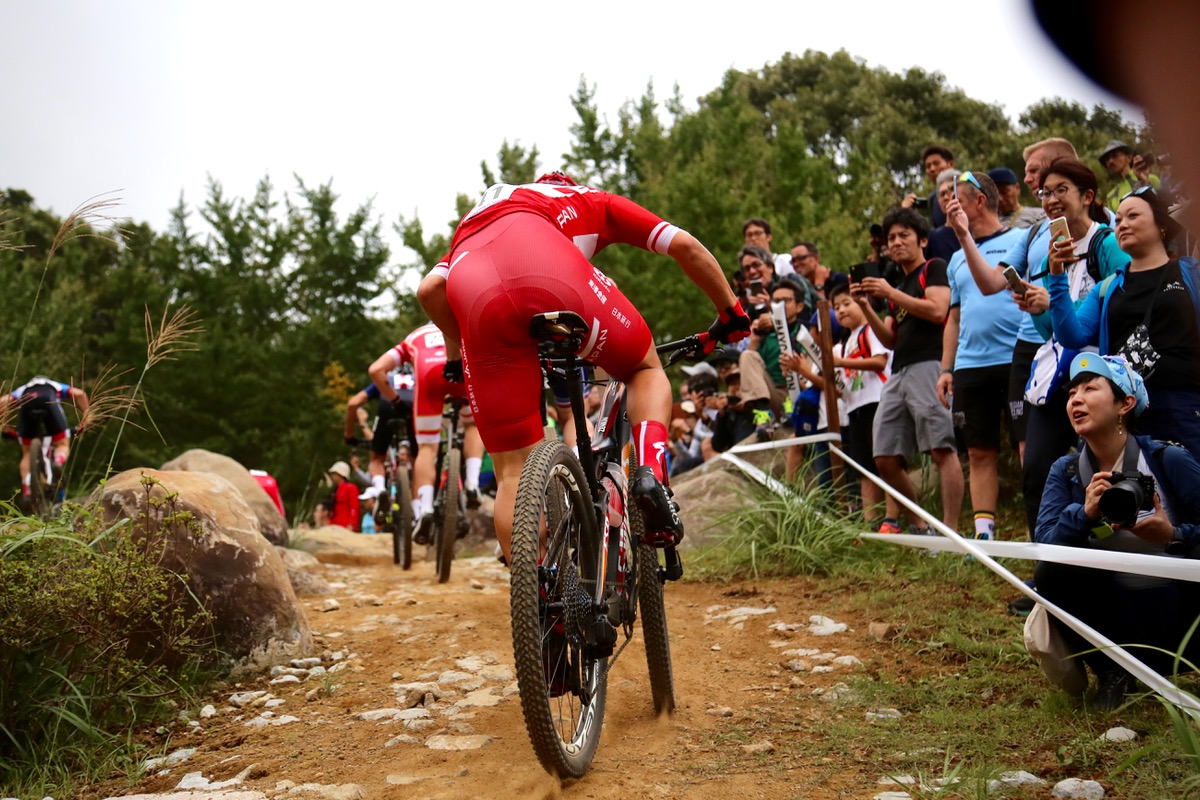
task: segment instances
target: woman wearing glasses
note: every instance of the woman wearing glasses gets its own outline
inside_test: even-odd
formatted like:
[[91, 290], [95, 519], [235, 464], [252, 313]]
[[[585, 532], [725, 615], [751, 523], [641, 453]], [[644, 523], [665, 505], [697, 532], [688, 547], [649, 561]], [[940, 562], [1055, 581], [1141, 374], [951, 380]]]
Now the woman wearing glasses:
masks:
[[1141, 188], [1121, 199], [1117, 212], [1116, 237], [1120, 248], [1132, 258], [1127, 267], [1099, 283], [1077, 307], [1071, 302], [1068, 270], [1074, 258], [1072, 239], [1052, 243], [1049, 256], [1050, 313], [1056, 335], [1065, 346], [1076, 349], [1097, 345], [1101, 354], [1122, 354], [1144, 378], [1151, 405], [1138, 420], [1138, 432], [1159, 439], [1182, 443], [1192, 454], [1200, 454], [1200, 337], [1197, 327], [1200, 303], [1200, 271], [1190, 258], [1183, 264], [1168, 253], [1168, 246], [1181, 230], [1151, 186]]

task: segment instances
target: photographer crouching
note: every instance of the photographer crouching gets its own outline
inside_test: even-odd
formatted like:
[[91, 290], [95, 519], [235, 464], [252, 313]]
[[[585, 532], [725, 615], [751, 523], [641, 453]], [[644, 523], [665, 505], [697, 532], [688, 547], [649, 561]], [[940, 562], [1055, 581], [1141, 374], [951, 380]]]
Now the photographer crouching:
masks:
[[[1143, 380], [1122, 357], [1081, 353], [1071, 362], [1067, 412], [1075, 432], [1081, 437], [1080, 452], [1060, 458], [1051, 468], [1039, 512], [1034, 540], [1040, 543], [1169, 556], [1189, 556], [1200, 542], [1200, 466], [1185, 448], [1129, 433], [1130, 422], [1149, 405]], [[1035, 578], [1039, 593], [1121, 645], [1141, 645], [1162, 648], [1166, 653], [1136, 646], [1132, 654], [1163, 675], [1171, 673], [1173, 656], [1200, 610], [1196, 583], [1043, 562], [1038, 563]], [[1074, 631], [1054, 621], [1067, 646], [1096, 674], [1098, 685], [1092, 706], [1108, 711], [1122, 704], [1133, 678]]]

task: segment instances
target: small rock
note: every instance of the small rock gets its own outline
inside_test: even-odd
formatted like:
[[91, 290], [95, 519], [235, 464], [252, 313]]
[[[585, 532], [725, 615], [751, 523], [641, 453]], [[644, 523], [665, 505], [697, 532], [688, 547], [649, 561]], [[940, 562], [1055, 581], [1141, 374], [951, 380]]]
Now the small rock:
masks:
[[894, 776], [883, 776], [876, 782], [880, 785], [891, 786], [891, 785], [902, 786], [917, 786], [917, 779], [911, 775], [898, 775]]
[[431, 716], [431, 712], [425, 708], [417, 707], [398, 711], [393, 718], [397, 720], [411, 720], [428, 718]]
[[733, 710], [729, 707], [719, 707], [706, 710], [706, 714], [711, 716], [724, 717], [733, 717]]
[[715, 644], [711, 646], [710, 650], [715, 652], [719, 652], [723, 648], [721, 648], [720, 644]]
[[461, 708], [478, 707], [489, 707], [497, 705], [503, 700], [502, 696], [492, 694], [492, 690], [489, 688], [470, 692], [464, 697], [458, 700], [455, 705]]
[[325, 675], [329, 671], [323, 666], [316, 666], [308, 671], [308, 678], [319, 677]]
[[379, 598], [373, 595], [365, 595], [354, 598], [354, 607], [375, 606], [381, 606], [383, 603]]
[[335, 598], [326, 598], [323, 602], [319, 610], [322, 612], [332, 612], [340, 609], [340, 604]]
[[1038, 786], [1046, 784], [1046, 780], [1026, 771], [1001, 772], [998, 780], [989, 781], [988, 786], [989, 793], [993, 793], [1006, 788], [1018, 788], [1028, 786]]
[[274, 698], [264, 703], [264, 707], [269, 709], [276, 708], [286, 703], [285, 699], [279, 698]]
[[238, 708], [244, 708], [268, 693], [264, 691], [252, 691], [232, 695], [229, 699], [230, 704]]
[[795, 659], [784, 663], [783, 662], [782, 666], [794, 672], [809, 672], [812, 666], [806, 661], [799, 659]]
[[834, 671], [836, 669], [830, 665], [820, 665], [818, 666], [814, 666], [811, 671], [814, 673], [829, 673]]
[[821, 651], [817, 649], [807, 648], [801, 648], [799, 649], [792, 649], [783, 651], [780, 655], [791, 657], [807, 658], [808, 657], [817, 656]]
[[442, 735], [430, 737], [426, 744], [429, 749], [459, 751], [479, 749], [491, 743], [493, 738], [484, 735], [456, 736]]
[[888, 623], [876, 622], [869, 623], [868, 631], [869, 635], [876, 640], [883, 641], [891, 640], [897, 636], [897, 632], [894, 626]]
[[793, 623], [786, 623], [778, 622], [770, 624], [769, 629], [780, 632], [794, 632], [799, 631], [802, 627], [801, 625]]
[[309, 796], [314, 796], [327, 800], [362, 800], [366, 796], [361, 787], [355, 784], [333, 785], [326, 785], [311, 783], [305, 783], [293, 787], [287, 791], [289, 795], [303, 794]]
[[832, 661], [834, 665], [847, 667], [860, 666], [862, 665], [862, 661], [855, 656], [851, 655], [835, 657]]
[[474, 590], [482, 590], [486, 587], [483, 583], [476, 579], [471, 579], [469, 586]]
[[270, 685], [276, 685], [294, 683], [300, 683], [301, 679], [297, 676], [293, 675], [282, 675], [269, 681]]
[[912, 800], [912, 796], [908, 793], [903, 791], [886, 791], [873, 796], [872, 800]]
[[216, 709], [212, 704], [205, 705], [200, 711], [199, 715], [201, 719], [207, 719], [213, 717], [218, 713]]
[[147, 772], [170, 767], [183, 763], [193, 756], [197, 752], [197, 748], [184, 748], [162, 757], [153, 758], [149, 759], [144, 763], [143, 767]]
[[845, 623], [839, 623], [830, 618], [820, 615], [813, 615], [809, 617], [810, 624], [808, 628], [809, 632], [818, 636], [827, 636], [847, 631], [850, 627]]
[[295, 659], [290, 662], [291, 667], [306, 670], [321, 664], [321, 658], [310, 657], [309, 658]]
[[775, 749], [773, 743], [768, 740], [751, 744], [741, 745], [740, 748], [743, 752], [753, 755], [773, 753]]
[[415, 719], [405, 721], [404, 726], [407, 731], [420, 732], [434, 728], [438, 723], [432, 719]]
[[400, 744], [419, 744], [420, 740], [410, 735], [402, 734], [390, 739], [384, 743], [384, 747], [391, 747]]
[[487, 680], [502, 683], [507, 683], [513, 680], [514, 676], [513, 671], [510, 667], [503, 665], [493, 665], [480, 670], [479, 675]]
[[1064, 800], [1102, 800], [1106, 794], [1102, 785], [1096, 781], [1070, 778], [1059, 782], [1053, 787], [1052, 796]]
[[396, 719], [401, 710], [398, 708], [381, 708], [353, 715], [354, 719], [362, 721], [375, 721]]
[[899, 710], [892, 708], [881, 708], [871, 711], [866, 711], [865, 718], [869, 721], [899, 719], [903, 716]]
[[1114, 727], [1106, 731], [1099, 739], [1111, 742], [1129, 742], [1138, 739], [1138, 734], [1134, 731], [1124, 727]]

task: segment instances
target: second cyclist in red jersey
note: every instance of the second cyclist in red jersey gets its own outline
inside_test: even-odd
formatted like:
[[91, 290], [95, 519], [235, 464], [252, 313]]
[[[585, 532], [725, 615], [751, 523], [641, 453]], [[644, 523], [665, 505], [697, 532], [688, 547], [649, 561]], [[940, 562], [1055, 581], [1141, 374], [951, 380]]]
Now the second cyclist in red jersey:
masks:
[[589, 336], [579, 355], [628, 385], [628, 411], [639, 466], [633, 477], [632, 493], [644, 513], [653, 544], [673, 544], [683, 536], [683, 528], [665, 485], [664, 457], [672, 389], [655, 350], [651, 333], [638, 311], [609, 278], [587, 260], [611, 242], [629, 244], [672, 257], [720, 312], [709, 333], [713, 342], [735, 341], [749, 334], [749, 323], [714, 256], [694, 237], [626, 198], [577, 184], [563, 173], [550, 173], [533, 184], [492, 186], [458, 225], [447, 258], [426, 276], [419, 289], [420, 301], [436, 325], [446, 334], [447, 359], [457, 359], [456, 347], [460, 342], [466, 383], [477, 426], [494, 461], [498, 485], [495, 512], [497, 539], [508, 557], [517, 483], [525, 460], [542, 437], [540, 406], [542, 379], [535, 341], [529, 335], [529, 321], [536, 313], [573, 310], [592, 326]]

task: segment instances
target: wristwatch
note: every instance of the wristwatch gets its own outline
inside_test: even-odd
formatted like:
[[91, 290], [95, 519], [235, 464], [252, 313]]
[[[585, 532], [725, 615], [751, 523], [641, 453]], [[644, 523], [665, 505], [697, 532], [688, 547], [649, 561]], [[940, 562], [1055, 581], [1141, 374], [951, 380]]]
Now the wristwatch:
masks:
[[1187, 544], [1183, 538], [1179, 528], [1175, 528], [1172, 540], [1168, 542], [1165, 548], [1165, 553], [1171, 555], [1186, 555], [1189, 550]]

